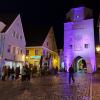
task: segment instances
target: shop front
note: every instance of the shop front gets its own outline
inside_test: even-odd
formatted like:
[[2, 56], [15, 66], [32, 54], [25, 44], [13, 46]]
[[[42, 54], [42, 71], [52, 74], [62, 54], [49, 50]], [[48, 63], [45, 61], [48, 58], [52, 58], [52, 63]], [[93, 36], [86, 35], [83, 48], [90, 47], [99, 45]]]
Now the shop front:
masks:
[[4, 65], [11, 68], [14, 67], [14, 69], [18, 68], [19, 66], [20, 70], [20, 74], [22, 69], [22, 68], [24, 64], [24, 62], [19, 61], [15, 61], [7, 60], [6, 58], [5, 63]]

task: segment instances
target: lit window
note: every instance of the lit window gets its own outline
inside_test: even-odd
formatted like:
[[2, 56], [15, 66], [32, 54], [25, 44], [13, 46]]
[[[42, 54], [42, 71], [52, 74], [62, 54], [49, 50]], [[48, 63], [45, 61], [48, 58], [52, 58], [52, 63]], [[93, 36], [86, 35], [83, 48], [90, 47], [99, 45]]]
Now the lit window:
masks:
[[16, 47], [13, 47], [13, 52], [15, 55], [15, 51]]
[[35, 55], [38, 55], [38, 50], [35, 50]]
[[29, 55], [29, 50], [26, 50], [26, 55]]
[[20, 48], [18, 48], [18, 54], [20, 54]]
[[15, 54], [18, 54], [18, 49], [19, 48], [15, 47]]
[[86, 49], [87, 48], [90, 46], [87, 44], [84, 45]]

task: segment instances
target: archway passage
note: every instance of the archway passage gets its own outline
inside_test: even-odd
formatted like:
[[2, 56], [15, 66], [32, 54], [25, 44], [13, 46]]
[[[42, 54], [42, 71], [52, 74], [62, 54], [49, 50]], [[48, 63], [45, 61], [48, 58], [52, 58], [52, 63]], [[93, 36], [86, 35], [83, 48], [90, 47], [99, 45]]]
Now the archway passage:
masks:
[[80, 56], [77, 56], [73, 61], [73, 67], [76, 73], [77, 72], [79, 71], [82, 70], [86, 71], [87, 69], [86, 61]]

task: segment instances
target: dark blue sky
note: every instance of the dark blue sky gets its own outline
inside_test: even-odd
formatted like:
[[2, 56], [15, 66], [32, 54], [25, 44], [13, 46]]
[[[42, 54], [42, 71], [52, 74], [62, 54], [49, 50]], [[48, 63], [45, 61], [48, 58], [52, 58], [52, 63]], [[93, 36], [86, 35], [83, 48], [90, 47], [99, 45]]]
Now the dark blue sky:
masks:
[[[47, 32], [49, 27], [52, 25], [54, 26], [55, 35], [58, 47], [58, 48], [62, 48], [63, 46], [63, 25], [65, 18], [65, 13], [67, 13], [70, 8], [80, 6], [85, 6], [90, 8], [94, 10], [95, 13], [94, 14], [95, 19], [97, 20], [98, 14], [100, 10], [99, 4], [99, 0], [98, 1], [96, 0], [93, 1], [89, 0], [0, 0], [0, 13], [20, 13], [21, 15], [23, 25], [26, 38], [27, 36], [28, 38], [28, 33], [32, 33], [34, 32], [38, 34], [39, 33]], [[97, 34], [96, 36], [96, 42], [98, 39]], [[28, 44], [29, 41], [30, 40], [26, 40]], [[96, 25], [96, 20], [95, 23]]]

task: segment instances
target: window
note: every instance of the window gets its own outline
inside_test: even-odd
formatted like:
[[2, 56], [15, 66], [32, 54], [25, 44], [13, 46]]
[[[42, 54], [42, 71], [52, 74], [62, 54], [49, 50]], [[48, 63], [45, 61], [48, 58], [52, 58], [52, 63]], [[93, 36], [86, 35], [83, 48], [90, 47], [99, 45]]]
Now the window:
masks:
[[35, 55], [38, 55], [38, 50], [35, 50]]
[[26, 50], [26, 55], [29, 55], [29, 50]]
[[16, 36], [17, 40], [19, 37], [19, 35], [17, 33]]
[[10, 54], [11, 50], [11, 45], [8, 45], [8, 51]]
[[84, 45], [86, 49], [87, 48], [90, 46], [87, 44]]
[[69, 48], [72, 49], [72, 45], [69, 45]]
[[16, 47], [13, 47], [13, 52], [15, 55], [15, 51]]
[[22, 35], [20, 35], [20, 39], [22, 40]]
[[19, 48], [17, 46], [16, 50], [16, 54], [18, 54], [19, 50], [18, 52]]
[[20, 47], [18, 50], [18, 54], [20, 54]]
[[14, 38], [16, 34], [15, 32], [15, 30], [12, 35], [13, 35]]
[[22, 53], [22, 48], [20, 51], [21, 55]]

